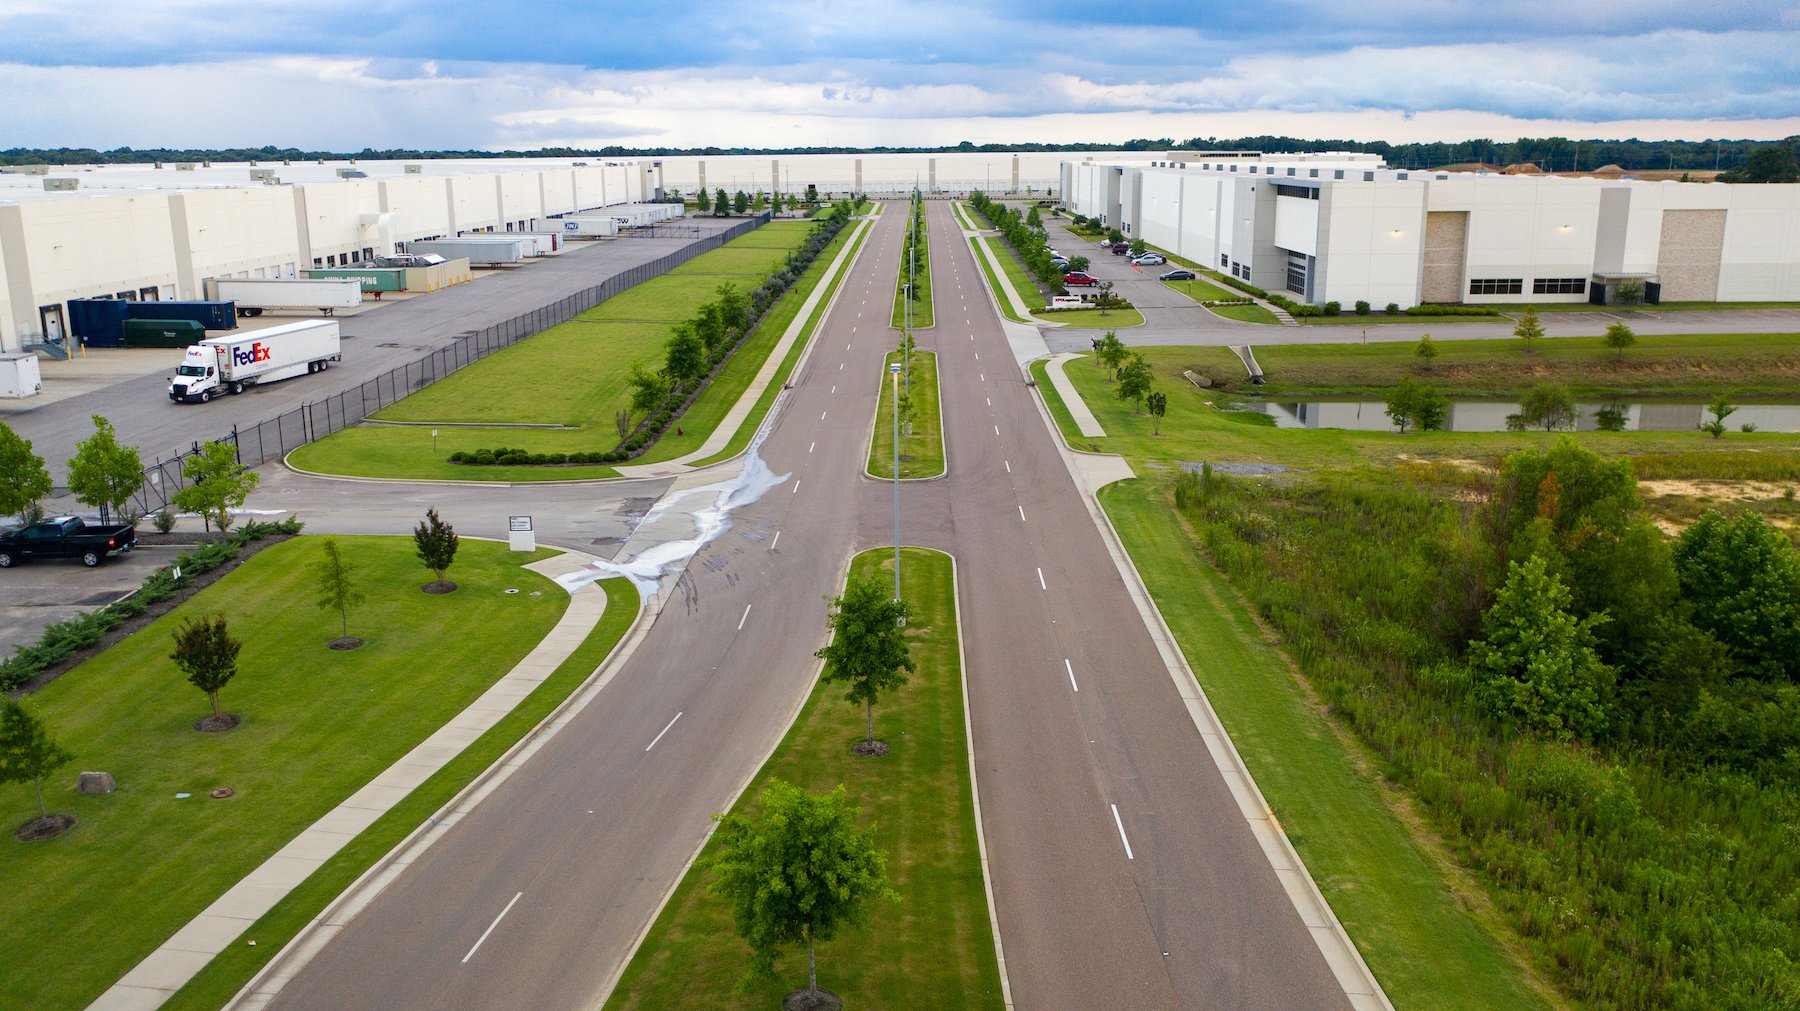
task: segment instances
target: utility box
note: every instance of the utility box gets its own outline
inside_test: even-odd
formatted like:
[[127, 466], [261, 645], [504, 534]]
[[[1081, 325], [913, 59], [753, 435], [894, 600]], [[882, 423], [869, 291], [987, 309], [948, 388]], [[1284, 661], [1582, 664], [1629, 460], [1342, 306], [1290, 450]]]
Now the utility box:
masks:
[[74, 178], [62, 178], [44, 178], [43, 183], [44, 191], [59, 192], [76, 191], [79, 186], [79, 180]]
[[42, 389], [39, 361], [35, 354], [9, 353], [0, 355], [0, 399], [21, 399], [37, 395]]

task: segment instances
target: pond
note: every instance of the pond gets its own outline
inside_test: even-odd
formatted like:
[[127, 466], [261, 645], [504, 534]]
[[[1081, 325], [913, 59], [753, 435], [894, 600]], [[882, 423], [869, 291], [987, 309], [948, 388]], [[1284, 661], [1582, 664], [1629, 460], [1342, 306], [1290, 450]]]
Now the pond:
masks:
[[[1280, 428], [1321, 428], [1375, 431], [1394, 429], [1385, 412], [1385, 401], [1268, 401], [1252, 399], [1245, 402], [1246, 409], [1270, 415]], [[1610, 406], [1624, 413], [1624, 431], [1691, 432], [1712, 418], [1704, 403], [1585, 401], [1577, 403], [1577, 420], [1573, 430], [1597, 431], [1596, 412]], [[1452, 399], [1445, 430], [1464, 432], [1498, 432], [1507, 430], [1507, 417], [1520, 412], [1519, 402]], [[1762, 432], [1800, 432], [1800, 404], [1744, 404], [1726, 418], [1727, 429], [1734, 432], [1749, 423]]]

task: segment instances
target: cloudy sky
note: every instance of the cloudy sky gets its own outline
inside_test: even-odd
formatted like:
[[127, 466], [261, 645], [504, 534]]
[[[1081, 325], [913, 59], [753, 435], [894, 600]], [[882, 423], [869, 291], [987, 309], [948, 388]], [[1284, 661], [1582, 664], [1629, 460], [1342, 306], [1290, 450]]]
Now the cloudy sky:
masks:
[[1800, 0], [1288, 0], [1272, 4], [1140, 0], [1108, 3], [693, 0], [674, 4], [587, 0], [0, 0], [0, 146], [298, 146], [310, 148], [414, 147], [923, 145], [1274, 134], [1395, 141], [1537, 136], [1771, 139], [1800, 133]]

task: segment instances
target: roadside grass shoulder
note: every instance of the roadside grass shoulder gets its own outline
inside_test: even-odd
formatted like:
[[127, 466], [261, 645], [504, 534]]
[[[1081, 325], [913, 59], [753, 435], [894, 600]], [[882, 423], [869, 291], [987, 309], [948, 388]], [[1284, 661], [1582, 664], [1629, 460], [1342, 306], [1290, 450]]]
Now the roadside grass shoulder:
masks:
[[1173, 506], [1166, 480], [1138, 479], [1108, 486], [1099, 497], [1195, 674], [1279, 822], [1344, 927], [1397, 1008], [1538, 1008], [1547, 1006], [1494, 937], [1506, 931], [1476, 885], [1453, 871], [1447, 853], [1426, 850], [1412, 835], [1395, 809], [1401, 803], [1383, 783], [1374, 761], [1346, 740], [1221, 575], [1201, 556]]
[[[564, 613], [568, 598], [553, 582], [518, 566], [549, 551], [522, 558], [495, 542], [465, 540], [451, 573], [460, 588], [448, 596], [421, 593], [430, 574], [418, 565], [410, 537], [337, 537], [370, 597], [351, 614], [351, 632], [368, 640], [360, 649], [341, 653], [326, 647], [339, 633], [338, 615], [314, 608], [312, 563], [323, 555], [320, 537], [301, 537], [268, 548], [182, 606], [39, 690], [33, 699], [55, 737], [74, 754], [80, 768], [106, 769], [121, 785], [113, 795], [75, 795], [69, 770], [45, 785], [50, 806], [78, 817], [76, 828], [52, 842], [26, 844], [1, 836], [0, 885], [8, 914], [0, 924], [0, 945], [25, 956], [0, 961], [0, 1007], [84, 1007], [195, 915], [304, 829], [450, 719], [528, 653]], [[181, 617], [227, 612], [232, 634], [243, 642], [239, 675], [222, 691], [222, 705], [245, 721], [229, 734], [199, 734], [191, 724], [208, 711], [205, 696], [188, 685], [167, 657]], [[0, 809], [20, 817], [36, 807], [29, 785], [0, 785]], [[218, 786], [237, 791], [226, 801], [206, 796]]]
[[[1001, 1008], [1002, 1000], [974, 821], [964, 721], [952, 560], [939, 552], [906, 547], [902, 552], [902, 586], [917, 615], [906, 631], [918, 669], [904, 689], [883, 698], [876, 710], [876, 732], [895, 749], [881, 760], [858, 759], [849, 748], [862, 737], [861, 711], [843, 701], [841, 688], [816, 684], [799, 717], [731, 810], [754, 817], [758, 795], [773, 776], [818, 793], [845, 784], [865, 823], [875, 823], [877, 844], [886, 852], [888, 877], [902, 897], [898, 907], [879, 902], [868, 925], [846, 928], [818, 949], [819, 985], [841, 997], [848, 1008]], [[712, 874], [696, 867], [683, 878], [624, 972], [606, 1006], [621, 1009], [777, 1007], [785, 994], [805, 983], [805, 950], [789, 949], [775, 979], [758, 981], [742, 993], [734, 987], [748, 966], [748, 948], [735, 936], [727, 903], [705, 892]], [[892, 550], [878, 549], [856, 555], [849, 568], [853, 576], [892, 578]], [[710, 840], [700, 855], [703, 862], [717, 852]]]
[[[771, 408], [784, 383], [789, 381], [829, 307], [833, 296], [850, 273], [847, 265], [833, 280], [808, 319], [807, 323], [787, 353], [772, 379], [725, 449], [718, 454], [694, 463], [699, 467], [727, 460], [745, 450]], [[820, 282], [822, 272], [810, 271], [776, 304], [765, 324], [777, 337], [790, 325], [804, 303]], [[829, 265], [854, 233], [856, 246], [860, 246], [871, 229], [866, 228], [858, 232], [848, 227], [820, 254], [819, 261]], [[854, 246], [844, 255], [853, 260], [859, 250]]]
[[[936, 355], [932, 352], [915, 350], [911, 367], [913, 413], [912, 432], [900, 435], [899, 476], [902, 480], [937, 477], [945, 473], [945, 451], [939, 407], [939, 392]], [[895, 382], [890, 377], [886, 366], [901, 361], [899, 351], [886, 355], [880, 378], [880, 390], [871, 439], [871, 448], [865, 472], [876, 478], [893, 478], [895, 454], [893, 424]]]
[[258, 946], [234, 945], [218, 955], [164, 1006], [171, 1011], [203, 1011], [223, 1007], [284, 946], [363, 874], [432, 817], [538, 726], [600, 667], [629, 630], [642, 605], [637, 592], [627, 577], [612, 577], [597, 584], [608, 597], [604, 614], [579, 647], [516, 708], [342, 849], [245, 932], [259, 940]]
[[997, 235], [982, 238], [989, 243], [1003, 271], [1028, 308], [1046, 304], [1045, 295], [1011, 246], [1001, 237]]
[[[1049, 377], [1047, 362], [1040, 359], [1030, 363], [1029, 370], [1065, 444], [1074, 449], [1089, 449], [1091, 444], [1081, 435], [1066, 404]], [[1065, 370], [1077, 366], [1080, 362], [1069, 362], [1064, 365]]]
[[1016, 323], [1028, 323], [1029, 321], [1021, 318], [1005, 295], [993, 267], [982, 253], [983, 248], [991, 252], [993, 248], [989, 243], [989, 237], [976, 235], [971, 237], [970, 242], [980, 244], [980, 248], [974, 249], [975, 258], [984, 276], [998, 308], [1004, 318]]

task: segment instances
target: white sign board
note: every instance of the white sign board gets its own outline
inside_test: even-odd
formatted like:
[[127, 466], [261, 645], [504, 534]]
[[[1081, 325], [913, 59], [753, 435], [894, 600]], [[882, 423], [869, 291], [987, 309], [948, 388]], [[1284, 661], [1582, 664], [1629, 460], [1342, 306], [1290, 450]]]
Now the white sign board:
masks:
[[536, 550], [535, 534], [533, 528], [532, 517], [528, 515], [515, 515], [509, 517], [508, 529], [509, 535], [509, 545], [511, 550], [528, 552]]

